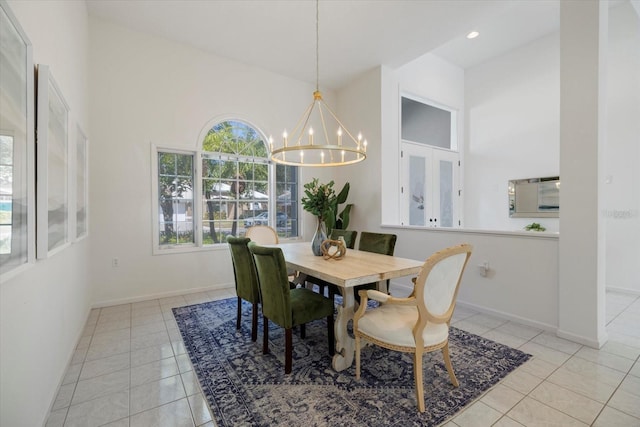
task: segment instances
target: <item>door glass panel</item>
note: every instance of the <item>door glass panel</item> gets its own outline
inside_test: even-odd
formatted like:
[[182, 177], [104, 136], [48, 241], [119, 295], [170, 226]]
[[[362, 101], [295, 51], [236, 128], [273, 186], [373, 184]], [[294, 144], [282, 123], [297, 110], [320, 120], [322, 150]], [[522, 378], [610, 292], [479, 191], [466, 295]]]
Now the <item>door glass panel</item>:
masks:
[[409, 206], [409, 224], [412, 225], [425, 226], [425, 205], [424, 207], [425, 196], [424, 192], [425, 188], [425, 158], [417, 156], [410, 156], [409, 163], [409, 189], [410, 193]]
[[439, 165], [439, 182], [440, 202], [439, 225], [443, 227], [453, 227], [453, 165], [451, 161], [440, 160]]

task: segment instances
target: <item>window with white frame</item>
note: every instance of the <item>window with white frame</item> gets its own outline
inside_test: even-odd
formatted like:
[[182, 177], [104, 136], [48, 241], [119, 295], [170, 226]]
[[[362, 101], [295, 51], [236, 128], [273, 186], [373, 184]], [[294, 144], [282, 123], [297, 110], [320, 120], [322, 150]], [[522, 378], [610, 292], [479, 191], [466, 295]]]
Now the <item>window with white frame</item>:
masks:
[[157, 184], [157, 218], [156, 247], [159, 251], [189, 247], [204, 247], [225, 243], [228, 235], [243, 236], [247, 228], [258, 225], [268, 225], [274, 228], [281, 238], [297, 237], [298, 233], [298, 210], [297, 201], [298, 173], [296, 167], [270, 164], [268, 151], [264, 138], [254, 127], [240, 120], [226, 120], [214, 124], [206, 133], [202, 142], [201, 150], [196, 152], [156, 149], [155, 153], [157, 170], [154, 174]]
[[33, 245], [35, 232], [33, 171], [34, 163], [33, 141], [34, 135], [34, 80], [32, 56], [32, 46], [18, 22], [6, 4], [0, 2], [0, 77], [0, 148], [0, 278], [9, 277], [6, 273], [26, 264], [34, 257]]

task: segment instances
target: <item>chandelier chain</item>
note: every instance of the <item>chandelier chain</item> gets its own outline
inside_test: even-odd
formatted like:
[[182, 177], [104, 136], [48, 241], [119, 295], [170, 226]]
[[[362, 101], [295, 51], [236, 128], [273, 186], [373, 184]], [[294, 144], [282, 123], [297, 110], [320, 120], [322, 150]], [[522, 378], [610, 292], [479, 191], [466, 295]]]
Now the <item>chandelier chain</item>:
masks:
[[316, 0], [316, 91], [319, 91], [319, 0]]

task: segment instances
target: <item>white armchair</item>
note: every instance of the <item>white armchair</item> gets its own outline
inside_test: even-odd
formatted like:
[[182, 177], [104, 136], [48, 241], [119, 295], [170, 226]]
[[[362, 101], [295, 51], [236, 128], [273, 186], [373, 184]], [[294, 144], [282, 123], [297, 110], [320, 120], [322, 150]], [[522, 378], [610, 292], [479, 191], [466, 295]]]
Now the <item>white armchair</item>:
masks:
[[[419, 412], [425, 412], [423, 384], [423, 374], [422, 357], [424, 353], [441, 349], [446, 367], [452, 383], [455, 387], [459, 385], [454, 373], [449, 354], [448, 341], [450, 320], [454, 310], [458, 290], [461, 279], [472, 250], [472, 245], [464, 244], [437, 251], [426, 260], [415, 282], [414, 292], [408, 298], [396, 298], [375, 290], [360, 290], [361, 304], [354, 317], [354, 330], [356, 350], [356, 378], [360, 379], [360, 352], [362, 339], [390, 350], [414, 353], [414, 371], [417, 403]], [[382, 303], [379, 307], [367, 309], [367, 299], [373, 299]]]

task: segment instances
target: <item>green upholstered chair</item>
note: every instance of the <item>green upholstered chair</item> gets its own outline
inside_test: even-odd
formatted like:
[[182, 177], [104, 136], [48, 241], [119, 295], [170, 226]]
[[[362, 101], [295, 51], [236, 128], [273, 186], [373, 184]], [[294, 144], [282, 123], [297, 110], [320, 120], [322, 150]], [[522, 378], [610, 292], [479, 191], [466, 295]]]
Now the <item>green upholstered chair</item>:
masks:
[[258, 280], [252, 255], [248, 248], [249, 238], [228, 236], [227, 239], [231, 253], [233, 265], [237, 297], [237, 318], [236, 327], [240, 330], [241, 322], [241, 300], [244, 299], [252, 304], [252, 328], [251, 337], [253, 341], [257, 340], [258, 303], [260, 302], [260, 294]]
[[330, 239], [335, 240], [339, 240], [340, 237], [343, 237], [347, 249], [354, 249], [357, 235], [357, 231], [337, 229], [333, 229], [330, 235]]
[[[397, 238], [397, 235], [393, 234], [380, 233], [362, 232], [357, 250], [389, 255], [393, 255]], [[361, 285], [355, 287], [354, 292], [356, 301], [359, 301], [360, 297], [358, 292], [361, 290], [372, 289], [377, 289], [377, 283], [371, 283], [367, 284]], [[387, 291], [389, 294], [389, 280], [387, 280]]]
[[306, 288], [290, 288], [287, 273], [286, 263], [281, 248], [264, 247], [251, 242], [248, 246], [254, 258], [260, 290], [264, 325], [263, 334], [263, 354], [269, 353], [268, 342], [268, 331], [269, 319], [285, 329], [285, 374], [290, 373], [292, 368], [292, 327], [300, 325], [302, 334], [303, 327], [306, 323], [323, 318], [327, 319], [329, 354], [334, 355], [334, 306], [333, 301]]

